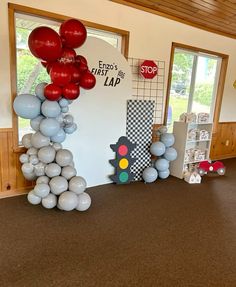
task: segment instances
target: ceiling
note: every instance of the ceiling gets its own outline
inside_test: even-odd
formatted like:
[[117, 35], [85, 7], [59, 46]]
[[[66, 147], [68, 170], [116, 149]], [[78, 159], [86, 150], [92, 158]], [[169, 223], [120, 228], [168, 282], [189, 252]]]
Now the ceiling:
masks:
[[111, 1], [122, 4], [130, 6], [136, 8], [165, 17], [187, 24], [193, 26], [229, 37], [236, 39], [236, 0], [111, 0]]

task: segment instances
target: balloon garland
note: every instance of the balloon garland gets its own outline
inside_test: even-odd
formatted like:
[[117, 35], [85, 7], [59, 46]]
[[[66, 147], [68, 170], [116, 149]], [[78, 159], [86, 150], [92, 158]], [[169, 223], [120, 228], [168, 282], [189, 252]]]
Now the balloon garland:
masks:
[[79, 21], [75, 19], [69, 19], [61, 24], [59, 33], [48, 27], [38, 27], [31, 32], [28, 39], [28, 45], [32, 54], [41, 61], [51, 78], [51, 83], [41, 83], [36, 86], [35, 91], [35, 95], [29, 94], [21, 94], [16, 96], [13, 105], [14, 110], [18, 116], [30, 120], [31, 127], [35, 132], [24, 135], [22, 139], [23, 145], [28, 151], [20, 156], [21, 167], [24, 177], [28, 180], [36, 180], [36, 184], [33, 190], [28, 193], [28, 201], [34, 205], [42, 203], [43, 207], [50, 209], [56, 206], [61, 210], [70, 211], [74, 209], [81, 211], [87, 210], [91, 204], [91, 198], [85, 191], [87, 185], [85, 179], [77, 174], [73, 161], [73, 155], [69, 150], [62, 147], [62, 143], [65, 139], [67, 134], [72, 134], [77, 128], [72, 115], [68, 114], [70, 104], [80, 96], [80, 88], [87, 89], [91, 89], [96, 85], [96, 80], [94, 76], [89, 70], [86, 58], [81, 55], [77, 55], [74, 49], [80, 47], [86, 41], [87, 33], [85, 26]]

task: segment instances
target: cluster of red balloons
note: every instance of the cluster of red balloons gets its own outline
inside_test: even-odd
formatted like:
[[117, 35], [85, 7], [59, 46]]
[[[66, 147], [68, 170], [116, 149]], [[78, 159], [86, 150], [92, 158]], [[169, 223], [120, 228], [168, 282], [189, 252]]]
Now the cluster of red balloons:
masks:
[[48, 27], [41, 26], [33, 30], [29, 36], [28, 43], [31, 53], [36, 57], [40, 59], [42, 64], [47, 70], [51, 78], [52, 83], [49, 84], [45, 87], [44, 94], [47, 99], [53, 101], [57, 101], [63, 97], [69, 100], [73, 100], [79, 97], [80, 91], [80, 87], [86, 89], [92, 89], [96, 83], [96, 78], [89, 70], [86, 58], [81, 55], [77, 55], [75, 49], [83, 45], [87, 37], [87, 32], [85, 27], [79, 20], [73, 19], [69, 19], [61, 24], [59, 31], [59, 34], [54, 30]]

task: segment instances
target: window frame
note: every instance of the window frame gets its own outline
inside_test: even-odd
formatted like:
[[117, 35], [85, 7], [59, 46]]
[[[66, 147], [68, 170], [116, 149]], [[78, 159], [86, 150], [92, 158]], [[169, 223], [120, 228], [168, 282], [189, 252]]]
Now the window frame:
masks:
[[170, 94], [172, 76], [172, 72], [174, 59], [175, 49], [179, 49], [191, 51], [191, 52], [202, 53], [216, 56], [221, 58], [221, 65], [219, 73], [219, 76], [215, 98], [215, 104], [212, 117], [213, 119], [213, 133], [215, 133], [218, 127], [220, 114], [221, 106], [223, 95], [225, 80], [227, 68], [229, 56], [225, 54], [220, 53], [213, 51], [200, 48], [179, 43], [173, 42], [172, 43], [170, 57], [169, 72], [168, 76], [167, 89], [165, 102], [164, 123], [165, 124], [167, 124], [168, 110]]
[[[61, 23], [66, 20], [71, 19], [71, 17], [43, 10], [11, 3], [8, 3], [8, 13], [9, 35], [10, 59], [10, 68], [11, 90], [11, 95], [12, 105], [17, 93], [17, 69], [16, 46], [15, 19], [15, 15], [16, 13], [29, 15], [49, 20], [55, 21]], [[129, 38], [130, 32], [128, 31], [112, 27], [96, 23], [79, 19], [86, 27], [94, 29], [101, 30], [118, 34], [121, 36], [121, 52], [127, 60], [128, 58], [129, 42]], [[12, 117], [13, 139], [13, 151], [21, 153], [21, 152], [26, 151], [24, 147], [19, 145], [18, 136], [18, 117], [15, 113], [13, 109], [13, 104], [12, 107]]]

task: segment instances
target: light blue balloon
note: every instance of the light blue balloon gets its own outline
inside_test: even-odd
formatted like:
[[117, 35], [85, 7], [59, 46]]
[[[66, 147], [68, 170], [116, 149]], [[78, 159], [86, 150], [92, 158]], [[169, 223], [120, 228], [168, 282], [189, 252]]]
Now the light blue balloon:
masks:
[[164, 158], [168, 160], [169, 161], [174, 161], [177, 157], [177, 153], [176, 149], [172, 147], [168, 147], [167, 149], [166, 147], [166, 150], [164, 154]]
[[169, 167], [169, 161], [165, 160], [167, 159], [160, 158], [162, 159], [158, 159], [155, 163], [155, 167], [158, 171], [158, 172], [167, 170]]
[[40, 115], [35, 118], [30, 120], [30, 125], [33, 130], [38, 131], [39, 131], [39, 127], [42, 120], [42, 119], [46, 118], [44, 116]]
[[61, 143], [65, 140], [66, 136], [66, 134], [62, 128], [60, 128], [56, 135], [51, 137], [51, 140], [52, 142]]
[[69, 103], [67, 99], [63, 98], [59, 100], [59, 104], [61, 108], [66, 107], [70, 104]]
[[165, 146], [168, 147], [172, 146], [174, 144], [175, 140], [175, 138], [173, 134], [171, 133], [163, 133], [165, 134], [161, 134], [160, 139], [162, 143], [164, 143]]
[[40, 124], [40, 132], [45, 136], [50, 137], [55, 136], [58, 132], [60, 128], [60, 123], [54, 118], [45, 118], [47, 119], [43, 119]]
[[73, 124], [66, 126], [64, 128], [65, 133], [70, 134], [71, 134], [77, 130], [77, 124], [73, 123]]
[[17, 96], [16, 97], [14, 101], [13, 106], [13, 107], [16, 114], [22, 118], [29, 119], [33, 119], [40, 115], [41, 102], [36, 96], [29, 94], [22, 94]]
[[159, 178], [164, 179], [168, 178], [170, 174], [170, 173], [169, 169], [167, 169], [163, 171], [159, 171]]
[[153, 167], [146, 167], [143, 171], [142, 175], [143, 179], [146, 183], [150, 183], [154, 182], [157, 178], [158, 177], [158, 173], [156, 169]]
[[38, 98], [42, 101], [44, 101], [46, 99], [44, 95], [44, 91], [45, 87], [48, 83], [44, 82], [42, 82], [38, 84], [35, 88], [35, 93]]
[[57, 101], [52, 101], [46, 100], [42, 103], [41, 110], [42, 114], [46, 117], [50, 117], [52, 118], [56, 117], [61, 113], [61, 109]]
[[166, 149], [164, 144], [162, 142], [158, 141], [153, 143], [152, 144], [150, 148], [150, 151], [152, 155], [159, 156], [163, 155], [165, 153], [165, 149]]

